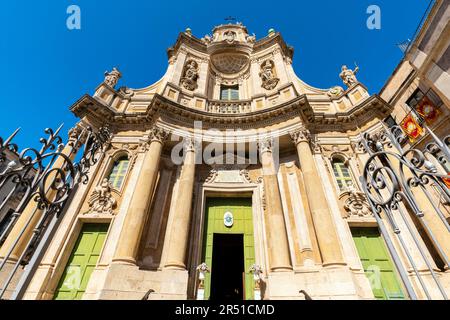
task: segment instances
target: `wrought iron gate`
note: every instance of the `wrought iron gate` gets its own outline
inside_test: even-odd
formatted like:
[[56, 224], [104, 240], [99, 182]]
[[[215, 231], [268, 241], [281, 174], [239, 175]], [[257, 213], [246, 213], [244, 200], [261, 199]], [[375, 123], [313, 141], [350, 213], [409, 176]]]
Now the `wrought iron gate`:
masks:
[[[395, 234], [427, 298], [431, 300], [431, 295], [404, 239], [402, 230], [397, 223], [401, 218], [404, 230], [411, 234], [415, 244], [429, 271], [440, 293], [444, 299], [448, 299], [444, 288], [427, 254], [427, 250], [415, 234], [414, 228], [406, 217], [411, 212], [429, 236], [436, 250], [448, 269], [449, 265], [449, 259], [439, 243], [425, 218], [425, 214], [436, 214], [449, 233], [450, 227], [444, 214], [430, 192], [432, 184], [440, 195], [443, 203], [450, 204], [450, 177], [449, 172], [439, 170], [438, 165], [444, 168], [450, 163], [450, 135], [441, 141], [430, 128], [425, 127], [432, 140], [426, 146], [424, 151], [408, 148], [405, 143], [407, 138], [400, 127], [396, 125], [388, 128], [382, 123], [382, 130], [373, 134], [365, 133], [361, 135], [361, 140], [358, 145], [359, 149], [367, 153], [369, 157], [364, 167], [363, 174], [360, 178], [361, 183], [382, 234], [393, 257], [407, 291], [411, 299], [418, 299], [407, 273], [401, 262], [386, 228], [390, 227]], [[414, 192], [421, 192], [430, 203], [430, 207], [424, 208]], [[433, 158], [438, 166], [432, 162]]]
[[[95, 131], [91, 128], [80, 123], [70, 130], [68, 142], [64, 144], [60, 134], [62, 125], [55, 131], [48, 129], [44, 130], [48, 137], [39, 139], [42, 146], [39, 150], [32, 148], [27, 148], [19, 153], [19, 147], [12, 141], [18, 133], [18, 129], [4, 141], [0, 136], [0, 169], [0, 193], [5, 195], [5, 199], [0, 199], [0, 211], [14, 201], [13, 212], [0, 234], [1, 247], [0, 268], [1, 279], [0, 284], [0, 298], [4, 297], [7, 290], [14, 290], [10, 299], [21, 299], [25, 290], [65, 212], [67, 206], [80, 183], [87, 184], [90, 168], [98, 162], [99, 156], [110, 141], [111, 135], [107, 127], [102, 127]], [[15, 288], [9, 288], [20, 267], [25, 266], [23, 271]], [[8, 237], [12, 232], [14, 237]]]

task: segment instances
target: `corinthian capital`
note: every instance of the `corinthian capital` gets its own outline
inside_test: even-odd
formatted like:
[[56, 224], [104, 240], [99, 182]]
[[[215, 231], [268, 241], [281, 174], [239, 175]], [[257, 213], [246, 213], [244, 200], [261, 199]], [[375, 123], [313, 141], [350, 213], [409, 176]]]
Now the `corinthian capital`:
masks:
[[149, 141], [153, 142], [154, 141], [162, 143], [164, 143], [167, 139], [169, 135], [169, 132], [166, 130], [162, 128], [155, 126], [154, 126], [151, 131], [149, 137]]
[[296, 130], [290, 133], [291, 138], [296, 146], [298, 144], [301, 142], [309, 142], [311, 138], [311, 135], [308, 129], [305, 128], [307, 127], [303, 127], [301, 128]]
[[273, 148], [274, 141], [272, 137], [265, 137], [267, 138], [263, 138], [258, 141], [258, 148], [261, 154], [267, 152], [272, 152]]
[[190, 137], [186, 137], [185, 139], [184, 137], [183, 146], [185, 151], [188, 152], [192, 152], [196, 150], [196, 147], [197, 143], [194, 138]]
[[78, 148], [83, 145], [86, 141], [88, 134], [87, 135], [87, 130], [80, 125], [78, 123], [75, 127], [71, 128], [68, 132], [68, 138], [69, 136], [68, 144], [76, 148]]

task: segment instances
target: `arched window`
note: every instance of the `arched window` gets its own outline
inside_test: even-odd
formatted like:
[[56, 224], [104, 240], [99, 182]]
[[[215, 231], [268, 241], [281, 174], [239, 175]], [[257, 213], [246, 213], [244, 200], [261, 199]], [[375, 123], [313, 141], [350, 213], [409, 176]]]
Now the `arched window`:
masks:
[[129, 165], [129, 159], [125, 156], [124, 156], [115, 161], [112, 169], [109, 175], [109, 181], [112, 187], [116, 189], [120, 189], [124, 181]]
[[334, 176], [341, 192], [345, 190], [349, 187], [353, 186], [353, 180], [350, 173], [348, 166], [345, 163], [343, 159], [339, 158], [333, 158], [332, 163]]

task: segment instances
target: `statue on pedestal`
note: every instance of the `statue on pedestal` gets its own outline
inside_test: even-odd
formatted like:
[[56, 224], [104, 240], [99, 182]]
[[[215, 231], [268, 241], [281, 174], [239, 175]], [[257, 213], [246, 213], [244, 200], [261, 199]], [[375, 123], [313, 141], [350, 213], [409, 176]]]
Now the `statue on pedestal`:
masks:
[[122, 76], [122, 74], [116, 69], [118, 68], [113, 68], [113, 70], [109, 72], [107, 71], [105, 72], [105, 76], [104, 83], [108, 85], [113, 88], [117, 85], [118, 81]]
[[351, 87], [357, 83], [358, 83], [358, 81], [355, 75], [359, 71], [359, 67], [357, 65], [356, 68], [354, 70], [348, 69], [349, 68], [345, 65], [343, 65], [342, 68], [342, 70], [340, 74], [340, 78], [342, 79], [344, 83], [347, 87]]

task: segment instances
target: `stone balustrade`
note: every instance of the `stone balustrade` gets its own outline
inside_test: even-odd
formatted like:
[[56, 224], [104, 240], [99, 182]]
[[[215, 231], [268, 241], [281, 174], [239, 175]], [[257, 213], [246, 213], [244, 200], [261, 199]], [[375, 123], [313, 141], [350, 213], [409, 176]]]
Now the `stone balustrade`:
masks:
[[236, 114], [247, 113], [252, 111], [251, 104], [251, 100], [228, 101], [210, 100], [207, 106], [207, 112], [226, 114]]

